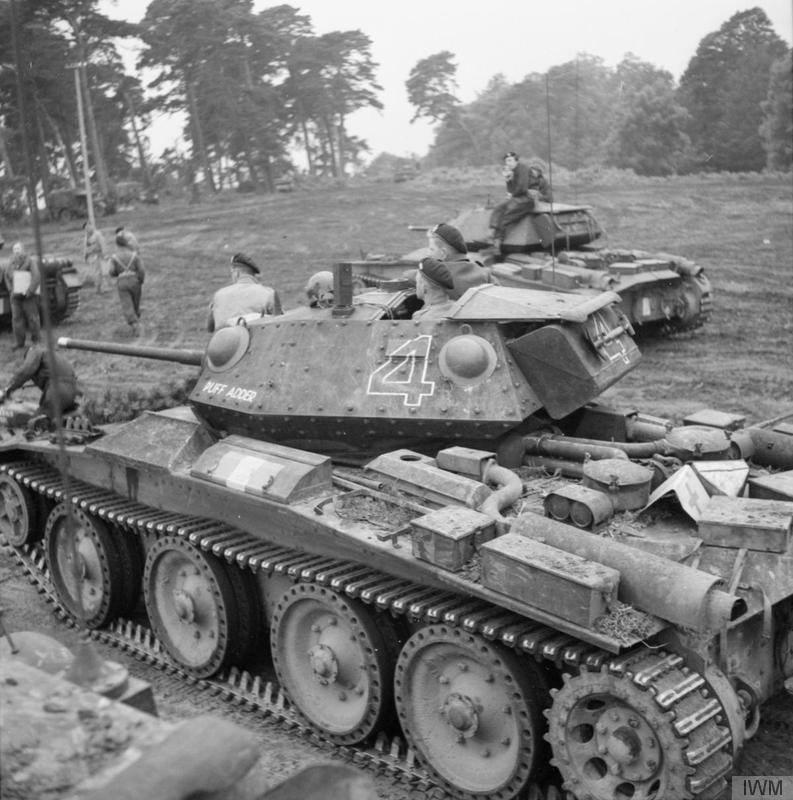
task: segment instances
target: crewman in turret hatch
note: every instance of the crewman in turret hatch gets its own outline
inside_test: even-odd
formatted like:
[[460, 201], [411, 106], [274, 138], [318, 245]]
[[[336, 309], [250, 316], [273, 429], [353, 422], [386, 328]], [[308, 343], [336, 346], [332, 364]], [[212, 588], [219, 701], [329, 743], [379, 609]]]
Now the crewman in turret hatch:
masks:
[[241, 321], [250, 321], [265, 315], [279, 315], [283, 313], [279, 296], [275, 289], [259, 283], [257, 277], [261, 270], [251, 257], [243, 253], [236, 253], [232, 258], [230, 267], [232, 283], [216, 291], [210, 304], [206, 329], [211, 333], [224, 327], [234, 326]]
[[446, 223], [441, 223], [432, 227], [427, 233], [427, 244], [430, 254], [430, 258], [444, 263], [451, 276], [453, 284], [450, 293], [451, 299], [457, 300], [471, 287], [494, 282], [489, 269], [479, 262], [471, 259], [462, 233], [455, 227]]
[[311, 308], [327, 308], [333, 305], [334, 299], [334, 277], [333, 272], [326, 270], [314, 273], [309, 279], [305, 288], [306, 294]]
[[419, 264], [416, 276], [416, 296], [424, 302], [424, 306], [412, 315], [412, 320], [443, 319], [456, 302], [451, 296], [454, 291], [454, 282], [451, 273], [444, 262], [431, 258], [425, 258]]

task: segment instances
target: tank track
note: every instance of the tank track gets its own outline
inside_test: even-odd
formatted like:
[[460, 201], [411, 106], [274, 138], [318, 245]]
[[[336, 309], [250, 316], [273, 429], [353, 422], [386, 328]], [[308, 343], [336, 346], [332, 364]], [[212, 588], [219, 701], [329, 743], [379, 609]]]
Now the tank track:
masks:
[[[683, 665], [680, 656], [638, 647], [616, 657], [606, 651], [484, 602], [397, 579], [359, 564], [313, 555], [266, 543], [245, 532], [217, 522], [153, 509], [105, 490], [72, 479], [69, 492], [74, 505], [132, 535], [179, 535], [200, 549], [242, 569], [285, 575], [296, 581], [313, 582], [413, 622], [444, 623], [501, 643], [519, 653], [552, 662], [561, 672], [607, 672], [632, 680], [653, 698], [662, 713], [674, 715], [680, 704], [686, 702], [686, 716], [675, 724], [675, 734], [684, 746], [688, 769], [686, 785], [693, 796], [707, 800], [718, 796], [732, 767], [732, 758], [724, 751], [732, 736], [719, 724], [725, 715], [718, 700], [702, 687], [705, 679]], [[417, 754], [399, 736], [391, 738], [381, 731], [372, 747], [350, 746], [333, 743], [305, 722], [276, 684], [233, 667], [210, 679], [197, 679], [173, 663], [150, 629], [131, 621], [118, 620], [108, 628], [88, 631], [92, 639], [111, 645], [231, 703], [251, 709], [364, 768], [375, 770], [432, 798], [446, 796], [433, 783], [430, 775], [418, 762]], [[15, 547], [0, 537], [0, 544], [9, 551], [61, 620], [74, 627], [78, 623], [61, 603], [50, 579], [42, 547], [38, 543]], [[57, 503], [67, 498], [63, 480], [55, 468], [28, 461], [0, 464], [0, 470], [27, 488]], [[552, 787], [550, 796], [576, 800], [576, 794]], [[696, 734], [696, 748], [688, 747]]]
[[61, 316], [60, 314], [58, 322], [70, 317], [78, 310], [80, 301], [80, 289], [76, 287], [71, 287], [67, 289], [66, 302], [66, 307]]
[[58, 308], [57, 303], [55, 299], [57, 295], [57, 286], [59, 279], [57, 276], [52, 276], [47, 279], [47, 291], [51, 299], [50, 305], [53, 323], [57, 324], [70, 317], [78, 310], [80, 301], [80, 287], [66, 287], [65, 304], [63, 308]]

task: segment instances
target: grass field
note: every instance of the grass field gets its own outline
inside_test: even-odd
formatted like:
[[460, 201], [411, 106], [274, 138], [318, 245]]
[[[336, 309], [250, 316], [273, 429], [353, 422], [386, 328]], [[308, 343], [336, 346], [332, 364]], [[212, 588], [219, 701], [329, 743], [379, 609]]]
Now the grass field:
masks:
[[[607, 232], [609, 246], [671, 251], [703, 264], [714, 288], [714, 314], [708, 325], [692, 334], [641, 343], [644, 360], [634, 372], [605, 395], [611, 402], [664, 416], [680, 417], [701, 407], [713, 407], [745, 414], [751, 422], [774, 417], [793, 405], [793, 191], [790, 176], [754, 175], [622, 181], [609, 176], [575, 187], [556, 180], [555, 191], [558, 201], [588, 203]], [[204, 330], [207, 305], [213, 292], [227, 281], [229, 256], [239, 249], [248, 253], [263, 267], [265, 282], [277, 287], [287, 308], [302, 301], [302, 288], [310, 273], [364, 253], [402, 253], [422, 244], [421, 235], [408, 230], [408, 224], [430, 224], [447, 219], [466, 207], [501, 196], [501, 184], [458, 171], [446, 171], [403, 183], [351, 181], [348, 185], [301, 188], [292, 193], [261, 196], [226, 194], [195, 204], [165, 199], [160, 206], [139, 206], [99, 220], [110, 242], [115, 226], [123, 224], [138, 234], [147, 270], [143, 296], [144, 343], [167, 346], [201, 348], [209, 338]], [[89, 394], [100, 394], [107, 386], [148, 389], [169, 379], [189, 377], [195, 370], [177, 365], [72, 351], [70, 356]], [[114, 288], [103, 296], [86, 286], [77, 315], [57, 328], [57, 335], [129, 341]], [[76, 221], [66, 224], [46, 223], [41, 227], [45, 251], [81, 258], [82, 226]], [[0, 377], [6, 380], [11, 368], [11, 336], [0, 333]], [[8, 244], [21, 237], [32, 250], [32, 230], [5, 228]]]

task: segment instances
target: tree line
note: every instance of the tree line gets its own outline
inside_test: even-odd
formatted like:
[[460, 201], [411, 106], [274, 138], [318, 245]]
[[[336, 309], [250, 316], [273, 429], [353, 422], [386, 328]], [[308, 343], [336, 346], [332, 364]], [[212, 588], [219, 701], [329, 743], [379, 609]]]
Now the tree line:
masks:
[[[148, 183], [156, 180], [158, 171], [176, 174], [189, 185], [199, 180], [214, 192], [227, 180], [272, 190], [275, 178], [290, 168], [295, 146], [303, 152], [307, 173], [341, 176], [367, 152], [367, 144], [347, 131], [346, 118], [360, 107], [382, 108], [369, 37], [357, 30], [314, 34], [310, 18], [289, 5], [276, 5], [254, 13], [252, 0], [151, 0], [139, 25], [112, 20], [99, 11], [98, 0], [16, 0], [16, 30], [12, 30], [10, 3], [0, 4], [0, 175], [7, 182], [17, 180], [25, 170], [21, 136], [26, 136], [37, 176], [46, 190], [61, 177], [78, 186], [81, 179], [81, 154], [76, 105], [76, 70], [86, 111], [89, 159], [101, 192], [112, 193], [112, 179], [134, 176]], [[154, 114], [177, 112], [185, 121], [182, 135], [186, 151], [171, 149], [154, 165], [146, 148], [145, 133]], [[126, 70], [120, 47], [133, 40], [143, 43], [133, 74]], [[13, 57], [14, 33], [24, 57], [19, 81]], [[23, 133], [16, 90], [20, 82], [28, 119]]]
[[704, 36], [677, 85], [671, 73], [629, 54], [613, 69], [596, 56], [581, 53], [574, 61], [552, 67], [546, 74], [531, 74], [513, 85], [497, 75], [474, 101], [463, 105], [456, 96], [456, 63], [453, 54], [444, 50], [415, 64], [406, 84], [416, 115], [438, 123], [435, 141], [426, 160], [432, 165], [496, 163], [508, 149], [574, 169], [602, 165], [631, 169], [641, 175], [665, 175], [704, 171], [790, 170], [793, 159], [793, 94], [791, 50], [775, 32], [764, 10], [754, 8], [734, 14], [716, 31]]
[[[101, 192], [112, 195], [114, 181], [135, 178], [149, 187], [168, 174], [197, 190], [199, 183], [213, 192], [228, 184], [272, 191], [276, 177], [297, 167], [311, 175], [342, 176], [361, 164], [370, 147], [347, 129], [349, 116], [360, 108], [383, 108], [370, 39], [360, 29], [316, 35], [309, 17], [286, 3], [254, 12], [252, 0], [151, 0], [139, 25], [111, 19], [100, 11], [98, 0], [11, 0], [0, 8], [0, 189], [24, 182], [23, 135], [31, 155], [32, 169], [45, 194], [58, 183], [81, 184], [82, 164], [76, 98], [79, 91], [85, 110], [89, 160]], [[455, 56], [447, 50], [417, 61], [404, 85], [416, 115], [437, 122], [435, 140], [425, 161], [428, 166], [495, 163], [507, 149], [575, 169], [605, 163], [652, 176], [703, 170], [789, 169], [791, 165], [792, 118], [791, 52], [759, 7], [736, 14], [701, 41], [678, 85], [670, 73], [628, 54], [616, 68], [608, 68], [599, 57], [587, 54], [512, 84], [497, 74], [474, 101], [464, 105], [457, 97]], [[170, 149], [153, 162], [145, 136], [155, 114], [174, 113], [183, 121], [184, 149]], [[139, 42], [140, 54], [131, 75], [120, 48]], [[18, 96], [20, 88], [27, 113], [23, 131]]]

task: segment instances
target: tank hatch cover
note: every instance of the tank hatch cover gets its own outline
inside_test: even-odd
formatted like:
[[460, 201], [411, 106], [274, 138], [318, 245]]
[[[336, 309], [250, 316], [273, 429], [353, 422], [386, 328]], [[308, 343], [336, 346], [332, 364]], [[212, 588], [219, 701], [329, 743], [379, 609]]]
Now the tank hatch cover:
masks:
[[528, 322], [540, 322], [559, 321], [583, 323], [595, 311], [619, 301], [619, 296], [612, 292], [605, 292], [593, 298], [578, 295], [491, 285], [483, 285], [468, 290], [455, 305], [447, 318], [463, 321], [476, 321], [481, 320], [505, 322], [517, 321]]

